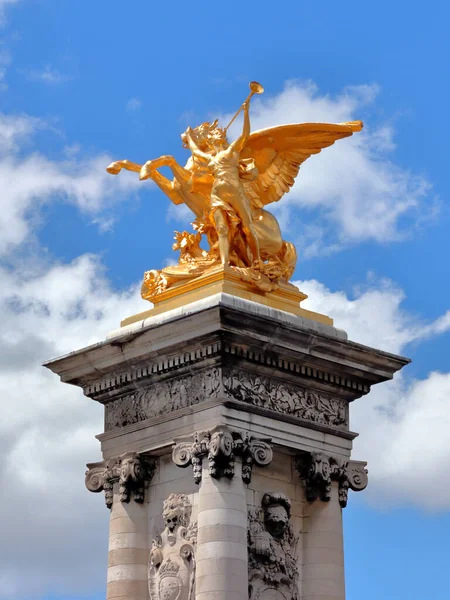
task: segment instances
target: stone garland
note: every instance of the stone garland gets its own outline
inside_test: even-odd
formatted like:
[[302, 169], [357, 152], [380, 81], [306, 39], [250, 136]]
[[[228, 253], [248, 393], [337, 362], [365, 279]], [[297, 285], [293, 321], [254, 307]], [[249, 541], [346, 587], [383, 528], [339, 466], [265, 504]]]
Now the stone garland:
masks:
[[128, 452], [120, 456], [97, 463], [89, 464], [86, 472], [85, 483], [88, 490], [95, 493], [105, 491], [105, 503], [108, 508], [111, 508], [113, 503], [113, 486], [115, 482], [119, 482], [119, 497], [121, 502], [129, 503], [132, 494], [135, 501], [139, 503], [144, 503], [145, 487], [146, 483], [152, 479], [156, 468], [156, 463], [155, 459], [132, 452]]
[[331, 489], [332, 481], [337, 481], [339, 485], [338, 491], [339, 497], [339, 502], [342, 508], [346, 507], [348, 499], [348, 489], [355, 491], [362, 491], [367, 487], [368, 481], [368, 472], [365, 467], [366, 463], [359, 461], [347, 461], [339, 457], [328, 456], [322, 453], [313, 452], [305, 457], [299, 458], [296, 463], [296, 467], [305, 484], [306, 500], [313, 501], [318, 498], [323, 501], [329, 501], [331, 497]]
[[251, 482], [252, 466], [254, 462], [259, 466], [266, 466], [272, 461], [273, 451], [267, 440], [261, 440], [253, 438], [244, 433], [229, 430], [224, 428], [209, 431], [195, 432], [188, 440], [177, 443], [174, 448], [172, 456], [174, 463], [183, 468], [192, 465], [194, 481], [199, 484], [202, 478], [202, 461], [205, 456], [208, 460], [208, 469], [211, 477], [218, 479], [222, 476], [229, 478], [234, 477], [234, 465], [236, 456], [240, 456], [242, 460], [242, 480], [247, 484]]

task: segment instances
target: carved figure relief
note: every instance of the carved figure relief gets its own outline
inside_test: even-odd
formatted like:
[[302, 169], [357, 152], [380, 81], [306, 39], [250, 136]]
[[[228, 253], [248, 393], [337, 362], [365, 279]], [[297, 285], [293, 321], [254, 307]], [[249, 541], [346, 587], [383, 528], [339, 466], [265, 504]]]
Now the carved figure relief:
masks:
[[337, 481], [339, 485], [338, 491], [339, 495], [339, 502], [342, 508], [346, 507], [348, 499], [348, 489], [355, 491], [361, 491], [366, 488], [368, 481], [368, 473], [366, 468], [366, 463], [361, 461], [347, 461], [340, 457], [328, 456], [322, 453], [313, 453], [299, 458], [296, 463], [297, 470], [305, 483], [305, 492], [307, 501], [313, 501], [318, 498], [323, 501], [329, 501], [331, 498], [331, 489], [332, 481]]
[[193, 405], [204, 399], [217, 397], [220, 389], [220, 381], [218, 369], [215, 368], [200, 372], [192, 376], [185, 376], [176, 378], [169, 381], [162, 381], [147, 388], [142, 389], [110, 402], [105, 405], [105, 431], [109, 431], [118, 427], [122, 427]]
[[249, 600], [297, 600], [298, 591], [298, 569], [296, 559], [298, 536], [295, 536], [290, 522], [291, 510], [291, 503], [288, 497], [280, 492], [272, 492], [264, 494], [261, 503], [261, 508], [254, 509], [249, 512], [248, 537], [249, 577]]
[[254, 462], [260, 466], [264, 466], [270, 463], [273, 457], [273, 451], [267, 440], [260, 440], [249, 436], [244, 432], [231, 431], [223, 427], [208, 431], [196, 432], [187, 441], [181, 441], [175, 445], [172, 456], [175, 464], [184, 468], [192, 464], [195, 483], [199, 484], [202, 477], [202, 459], [207, 456], [209, 474], [214, 478], [218, 479], [222, 476], [232, 478], [234, 474], [235, 457], [239, 455], [242, 459], [242, 479], [247, 485], [251, 480], [252, 466]]
[[195, 592], [195, 565], [196, 523], [190, 521], [191, 507], [188, 498], [183, 494], [171, 494], [165, 501], [163, 507], [163, 517], [165, 525], [165, 529], [158, 538], [154, 540], [150, 554], [148, 575], [150, 600], [193, 600]]
[[227, 369], [224, 373], [224, 389], [227, 394], [237, 400], [286, 414], [292, 415], [306, 420], [325, 425], [331, 425], [337, 427], [348, 426], [348, 402], [342, 399], [334, 399], [320, 393], [279, 381], [271, 377], [245, 372], [235, 369]]
[[88, 464], [88, 471], [86, 471], [85, 483], [88, 490], [97, 493], [103, 491], [105, 492], [105, 503], [108, 508], [111, 508], [113, 503], [113, 488], [114, 482], [119, 482], [119, 497], [122, 502], [128, 503], [132, 494], [135, 501], [139, 503], [144, 503], [145, 486], [147, 482], [151, 480], [154, 474], [156, 466], [155, 459], [132, 452], [128, 452], [118, 457], [109, 459], [101, 462]]

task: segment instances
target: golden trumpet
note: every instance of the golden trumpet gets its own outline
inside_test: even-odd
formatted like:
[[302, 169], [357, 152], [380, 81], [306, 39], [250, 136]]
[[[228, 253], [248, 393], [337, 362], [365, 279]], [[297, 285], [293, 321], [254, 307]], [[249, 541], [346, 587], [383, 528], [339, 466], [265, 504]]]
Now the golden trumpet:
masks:
[[255, 81], [251, 81], [249, 85], [251, 91], [250, 93], [244, 102], [235, 114], [225, 129], [225, 133], [226, 132], [243, 108], [244, 104], [247, 102], [249, 102], [253, 95], [258, 94], [262, 94], [264, 91], [264, 87], [259, 83]]

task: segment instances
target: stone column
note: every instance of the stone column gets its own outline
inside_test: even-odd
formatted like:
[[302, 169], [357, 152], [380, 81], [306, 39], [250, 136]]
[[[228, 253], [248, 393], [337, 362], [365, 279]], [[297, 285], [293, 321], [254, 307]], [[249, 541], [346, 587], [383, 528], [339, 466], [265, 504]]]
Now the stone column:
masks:
[[304, 514], [303, 579], [303, 600], [345, 600], [344, 554], [343, 539], [342, 509], [346, 507], [349, 488], [355, 491], [361, 491], [367, 486], [368, 480], [365, 461], [348, 461], [340, 457], [330, 456], [316, 452], [300, 458], [296, 466], [305, 484], [305, 494], [308, 501]]
[[209, 472], [208, 465], [204, 463], [198, 497], [198, 522], [196, 565], [196, 600], [241, 600], [248, 596], [247, 522], [246, 486], [242, 479], [242, 463], [238, 460], [235, 465], [235, 473], [233, 478], [222, 477], [218, 479], [213, 478]]
[[304, 516], [303, 577], [303, 595], [302, 600], [345, 600], [344, 559], [342, 519], [342, 509], [339, 503], [337, 482], [332, 482], [329, 502], [318, 499], [306, 505]]
[[148, 510], [144, 503], [146, 483], [152, 478], [155, 468], [154, 459], [131, 452], [103, 462], [88, 464], [86, 475], [86, 485], [89, 490], [95, 492], [105, 491], [105, 505], [111, 509], [106, 599], [148, 600], [148, 561], [149, 557], [148, 526]]
[[180, 442], [174, 447], [173, 458], [175, 463], [182, 468], [192, 464], [194, 479], [199, 485], [197, 522], [198, 526], [196, 556], [196, 600], [242, 600], [248, 597], [248, 561], [247, 532], [248, 514], [246, 496], [247, 485], [250, 481], [253, 461], [262, 466], [271, 463], [273, 452], [267, 441], [253, 439], [244, 433], [230, 430], [224, 427], [219, 427], [212, 430], [194, 434], [191, 438]]
[[108, 559], [107, 588], [106, 600], [116, 599], [137, 600], [148, 600], [148, 567], [149, 551], [147, 506], [133, 501], [126, 503], [120, 502], [119, 485], [117, 482], [114, 486], [114, 493], [113, 504], [111, 508]]

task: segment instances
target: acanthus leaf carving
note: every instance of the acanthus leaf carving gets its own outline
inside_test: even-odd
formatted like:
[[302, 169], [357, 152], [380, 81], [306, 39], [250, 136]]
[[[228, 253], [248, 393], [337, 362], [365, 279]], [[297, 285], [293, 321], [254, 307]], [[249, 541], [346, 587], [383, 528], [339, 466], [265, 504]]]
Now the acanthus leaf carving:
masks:
[[118, 457], [110, 458], [102, 462], [88, 464], [88, 469], [86, 472], [85, 483], [88, 490], [97, 493], [103, 491], [105, 492], [105, 503], [108, 508], [111, 508], [113, 504], [113, 486], [116, 481], [119, 485], [119, 498], [121, 502], [129, 502], [132, 495], [136, 502], [140, 503], [144, 502], [145, 488], [146, 483], [152, 479], [156, 468], [156, 463], [154, 458], [132, 452], [127, 452]]
[[224, 427], [219, 427], [209, 431], [195, 432], [189, 441], [180, 441], [174, 446], [172, 455], [174, 463], [183, 468], [192, 465], [195, 484], [199, 484], [202, 477], [202, 460], [207, 456], [208, 464], [208, 470], [211, 477], [216, 478], [224, 477], [232, 478], [234, 474], [235, 457], [239, 455], [242, 459], [242, 478], [245, 484], [250, 483], [253, 463], [262, 466], [269, 464], [273, 457], [273, 452], [268, 440], [262, 440], [250, 437], [245, 432], [231, 431]]

